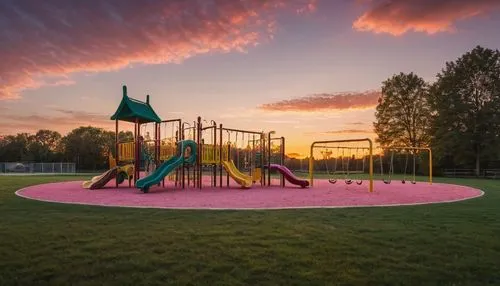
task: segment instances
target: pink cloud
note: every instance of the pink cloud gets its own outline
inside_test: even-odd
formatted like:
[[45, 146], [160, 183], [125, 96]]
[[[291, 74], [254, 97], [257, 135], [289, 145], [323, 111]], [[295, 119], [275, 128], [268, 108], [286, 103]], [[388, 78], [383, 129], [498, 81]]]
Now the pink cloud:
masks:
[[374, 108], [376, 106], [381, 95], [379, 91], [367, 91], [365, 92], [347, 92], [331, 94], [317, 94], [286, 100], [261, 105], [259, 108], [266, 111], [282, 111], [305, 112], [312, 112], [330, 110], [366, 109]]
[[336, 130], [321, 132], [309, 132], [304, 134], [309, 135], [349, 135], [366, 134], [371, 135], [375, 133], [371, 130], [367, 129], [339, 129], [341, 130]]
[[368, 31], [376, 33], [387, 33], [396, 36], [404, 34], [410, 31], [423, 32], [430, 34], [434, 34], [440, 32], [450, 32], [455, 30], [454, 23], [480, 15], [488, 14], [492, 11], [500, 8], [500, 1], [496, 0], [383, 0], [381, 1], [365, 1], [368, 3], [372, 3], [372, 7], [354, 22], [353, 28], [359, 31]]
[[44, 1], [12, 1], [2, 4], [3, 16], [0, 32], [0, 53], [2, 57], [0, 64], [0, 99], [17, 98], [21, 90], [48, 85], [71, 84], [68, 75], [77, 72], [98, 72], [122, 69], [134, 64], [157, 64], [178, 62], [195, 55], [216, 51], [221, 52], [240, 51], [266, 40], [275, 33], [277, 13], [283, 10], [299, 13], [314, 10], [316, 0], [263, 0], [259, 1], [245, 0], [215, 0], [151, 1], [117, 0], [89, 1], [68, 1], [46, 0]]

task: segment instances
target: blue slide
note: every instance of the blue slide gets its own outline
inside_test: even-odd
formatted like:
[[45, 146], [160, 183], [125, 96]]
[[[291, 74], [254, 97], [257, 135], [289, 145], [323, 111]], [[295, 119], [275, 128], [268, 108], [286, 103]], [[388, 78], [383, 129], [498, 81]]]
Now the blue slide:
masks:
[[164, 162], [155, 170], [152, 173], [136, 182], [136, 187], [141, 189], [144, 193], [148, 192], [150, 187], [159, 183], [171, 172], [184, 164], [192, 164], [196, 161], [197, 155], [197, 145], [195, 141], [191, 140], [184, 140], [177, 143], [177, 154], [171, 158]]

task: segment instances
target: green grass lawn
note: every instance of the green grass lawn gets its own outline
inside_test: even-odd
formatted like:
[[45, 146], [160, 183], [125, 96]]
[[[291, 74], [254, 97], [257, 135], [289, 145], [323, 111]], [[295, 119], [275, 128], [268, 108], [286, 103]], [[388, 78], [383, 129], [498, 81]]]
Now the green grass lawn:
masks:
[[25, 186], [53, 181], [82, 179], [77, 177], [6, 177], [0, 177], [0, 285], [274, 285], [473, 285], [500, 284], [500, 181], [484, 180], [435, 180], [479, 187], [487, 193], [484, 197], [451, 204], [382, 208], [252, 211], [191, 211], [92, 207], [38, 202], [17, 197], [13, 192]]

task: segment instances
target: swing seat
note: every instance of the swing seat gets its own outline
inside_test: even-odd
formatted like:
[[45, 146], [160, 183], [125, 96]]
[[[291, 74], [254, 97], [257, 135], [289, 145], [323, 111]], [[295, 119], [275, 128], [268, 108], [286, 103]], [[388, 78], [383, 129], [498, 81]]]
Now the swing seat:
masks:
[[354, 182], [350, 179], [346, 179], [348, 180], [345, 180], [345, 183], [348, 185], [352, 184]]
[[386, 184], [391, 184], [391, 180], [385, 180], [384, 178], [383, 182]]
[[411, 184], [416, 184], [416, 181], [411, 181]]
[[406, 184], [406, 181], [404, 179], [400, 182], [402, 182], [402, 184]]
[[337, 181], [337, 179], [330, 179], [327, 181], [331, 184], [335, 184]]
[[360, 181], [356, 181], [357, 186], [358, 185], [362, 185], [363, 181], [361, 179]]

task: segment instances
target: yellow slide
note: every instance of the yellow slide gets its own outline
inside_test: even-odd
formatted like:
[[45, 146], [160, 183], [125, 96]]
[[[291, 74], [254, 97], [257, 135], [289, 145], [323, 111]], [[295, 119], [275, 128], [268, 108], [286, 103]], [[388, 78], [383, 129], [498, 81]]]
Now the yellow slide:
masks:
[[126, 179], [130, 180], [133, 178], [134, 168], [133, 164], [129, 164], [124, 166], [114, 166], [109, 170], [105, 172], [101, 175], [93, 177], [91, 180], [82, 183], [82, 187], [88, 189], [100, 189], [104, 187], [107, 183], [118, 175], [122, 175], [118, 183], [120, 184]]
[[83, 188], [89, 189], [95, 184], [103, 180], [106, 180], [106, 182], [110, 180], [115, 177], [118, 169], [119, 168], [115, 166], [109, 170], [103, 173], [102, 175], [96, 176], [87, 181], [83, 182], [82, 185]]
[[252, 177], [247, 175], [240, 172], [234, 164], [235, 163], [231, 160], [232, 161], [224, 161], [222, 162], [223, 166], [228, 173], [233, 179], [235, 181], [243, 187], [246, 188], [250, 188], [252, 185], [252, 181], [253, 181]]

